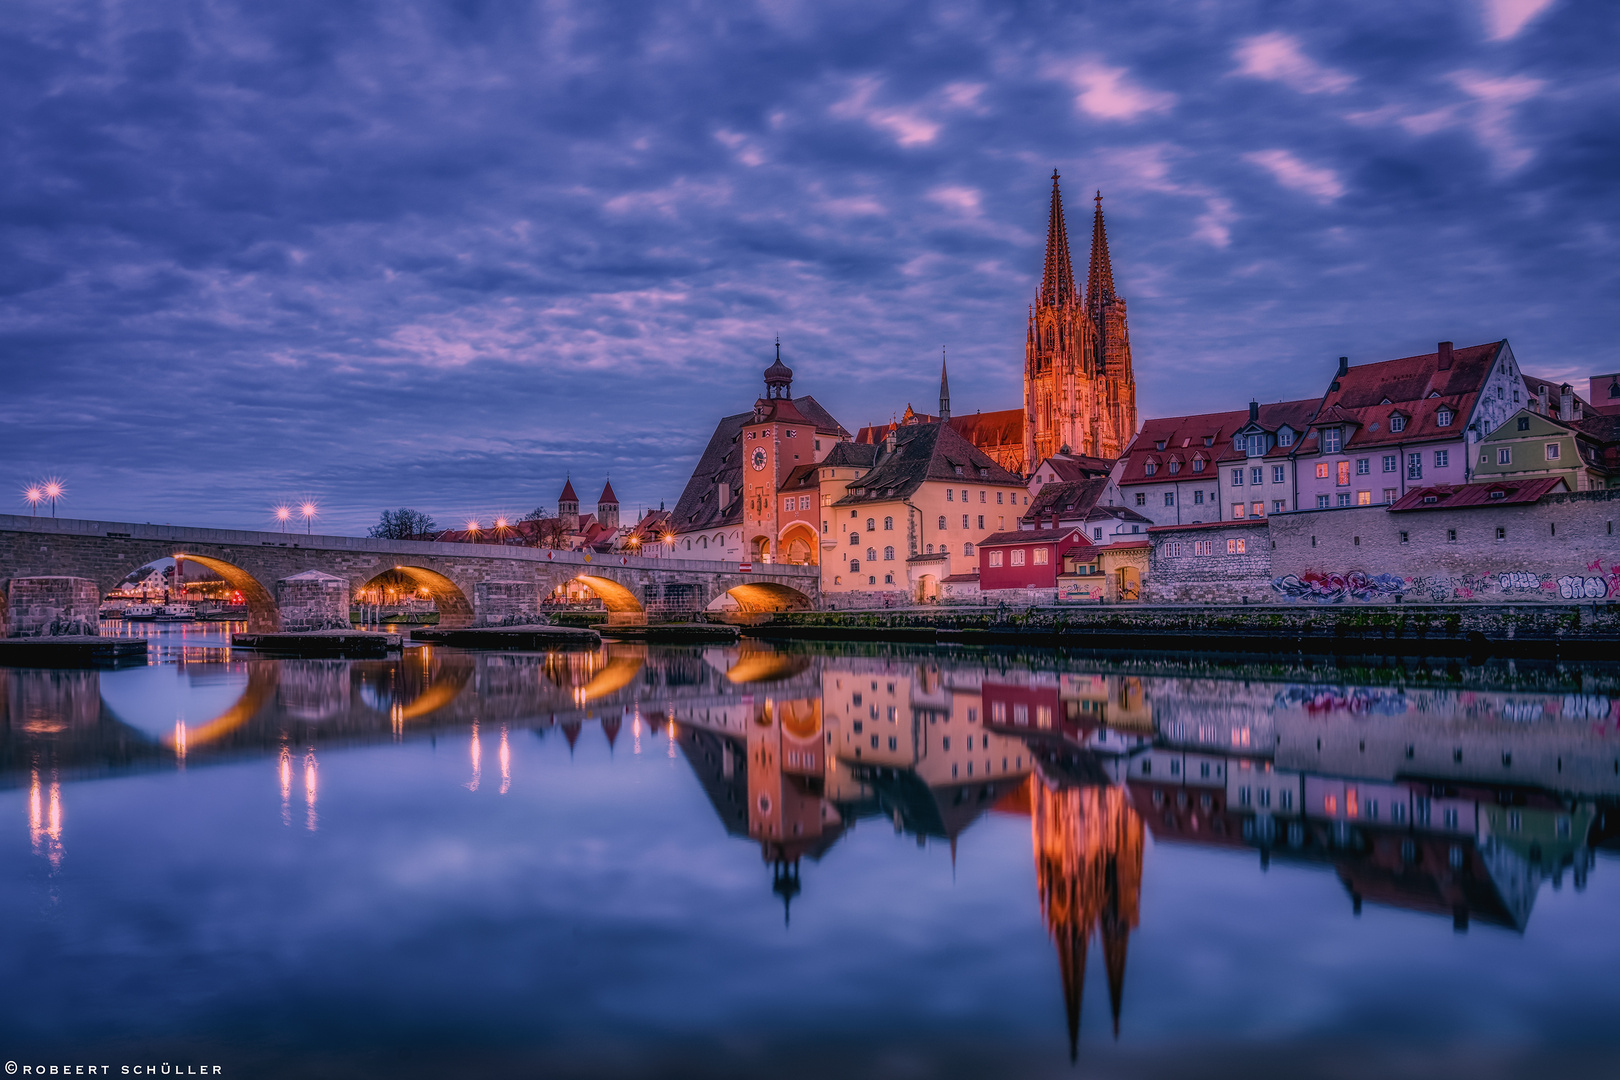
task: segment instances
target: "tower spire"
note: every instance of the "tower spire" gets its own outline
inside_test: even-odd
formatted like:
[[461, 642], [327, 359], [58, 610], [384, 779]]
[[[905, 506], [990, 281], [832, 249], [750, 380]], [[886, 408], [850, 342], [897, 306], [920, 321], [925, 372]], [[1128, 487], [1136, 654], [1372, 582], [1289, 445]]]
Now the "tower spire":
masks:
[[940, 387], [940, 401], [939, 406], [941, 424], [950, 421], [950, 400], [944, 347], [942, 345], [942, 361]]
[[1088, 304], [1095, 307], [1116, 299], [1111, 260], [1107, 240], [1103, 213], [1101, 207], [1102, 196], [1099, 189], [1095, 197], [1094, 225], [1087, 285], [1085, 298]]
[[1044, 305], [1061, 305], [1074, 303], [1076, 295], [1070, 250], [1064, 217], [1059, 182], [1060, 174], [1054, 168], [1046, 256], [1039, 302]]

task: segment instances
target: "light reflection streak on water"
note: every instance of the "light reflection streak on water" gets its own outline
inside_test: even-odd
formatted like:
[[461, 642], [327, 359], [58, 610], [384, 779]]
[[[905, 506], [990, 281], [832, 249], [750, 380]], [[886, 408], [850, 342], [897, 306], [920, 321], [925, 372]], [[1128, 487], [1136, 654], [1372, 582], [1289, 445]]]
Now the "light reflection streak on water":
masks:
[[510, 769], [511, 763], [511, 754], [509, 742], [507, 725], [503, 724], [501, 728], [499, 751], [499, 757], [501, 776], [501, 785], [499, 793], [503, 796], [510, 791], [511, 775]]
[[477, 792], [481, 782], [481, 746], [478, 722], [474, 721], [472, 725], [470, 748], [470, 753], [472, 765], [472, 774], [470, 782], [466, 785], [469, 791]]
[[184, 768], [187, 751], [187, 729], [183, 718], [177, 718], [175, 726], [174, 739], [174, 745], [178, 764], [180, 768]]
[[53, 769], [47, 795], [44, 791], [38, 768], [31, 770], [29, 803], [30, 839], [34, 853], [47, 858], [53, 870], [60, 868], [62, 857], [63, 816], [60, 783], [57, 775]]
[[305, 755], [304, 764], [304, 772], [306, 807], [306, 830], [313, 832], [317, 830], [318, 818], [316, 809], [317, 789], [317, 762], [314, 750], [312, 746]]
[[676, 726], [675, 722], [672, 718], [668, 724], [667, 734], [668, 738], [667, 756], [673, 761], [676, 756]]
[[633, 752], [636, 756], [642, 753], [641, 740], [642, 728], [638, 701], [635, 706], [632, 730], [634, 739]]
[[278, 766], [280, 785], [282, 819], [284, 826], [290, 827], [291, 820], [290, 813], [290, 803], [292, 784], [292, 762], [290, 750], [287, 746], [283, 745], [280, 752]]

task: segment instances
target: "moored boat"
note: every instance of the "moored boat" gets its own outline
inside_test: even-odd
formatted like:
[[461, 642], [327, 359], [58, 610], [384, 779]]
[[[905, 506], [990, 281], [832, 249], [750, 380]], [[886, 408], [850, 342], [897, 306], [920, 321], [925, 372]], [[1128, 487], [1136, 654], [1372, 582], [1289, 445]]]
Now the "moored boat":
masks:
[[122, 616], [126, 621], [155, 621], [158, 617], [158, 608], [151, 604], [131, 604], [124, 609]]

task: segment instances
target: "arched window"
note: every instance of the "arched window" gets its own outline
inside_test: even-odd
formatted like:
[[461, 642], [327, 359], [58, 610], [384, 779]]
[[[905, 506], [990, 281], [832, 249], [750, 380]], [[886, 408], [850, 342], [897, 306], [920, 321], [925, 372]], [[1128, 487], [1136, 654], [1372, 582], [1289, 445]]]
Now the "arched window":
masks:
[[684, 541], [685, 550], [691, 550], [691, 543], [689, 538]]
[[705, 537], [700, 538], [700, 547], [703, 549], [707, 549], [708, 545], [708, 539], [705, 535]]
[[875, 520], [869, 517], [866, 521], [866, 531], [875, 531]]
[[885, 575], [885, 584], [894, 584], [893, 574], [891, 573]]
[[964, 545], [964, 555], [970, 557], [974, 555], [974, 546], [971, 542]]
[[934, 545], [930, 542], [926, 547], [926, 553], [930, 554], [934, 553]]
[[893, 520], [892, 516], [886, 516], [884, 519], [884, 529], [887, 531], [892, 531], [893, 527]]
[[874, 549], [870, 547], [866, 549], [866, 557], [867, 561], [876, 561], [877, 557]]
[[893, 561], [894, 557], [894, 549], [891, 545], [884, 548], [884, 561]]
[[947, 520], [945, 516], [942, 515], [938, 517], [938, 529], [943, 530], [947, 529]]
[[850, 569], [852, 573], [858, 573], [860, 569], [860, 562], [857, 558], [850, 561]]
[[873, 576], [869, 576], [868, 581], [869, 585], [876, 585], [876, 580], [875, 575]]

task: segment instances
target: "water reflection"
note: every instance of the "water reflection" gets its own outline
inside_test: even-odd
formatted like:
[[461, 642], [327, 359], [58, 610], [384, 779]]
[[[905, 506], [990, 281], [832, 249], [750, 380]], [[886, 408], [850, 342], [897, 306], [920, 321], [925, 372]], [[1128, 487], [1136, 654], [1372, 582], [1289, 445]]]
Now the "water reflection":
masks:
[[[468, 739], [457, 783], [480, 792], [485, 736], [496, 738], [500, 796], [511, 793], [515, 733], [561, 733], [571, 751], [596, 728], [611, 753], [625, 724], [636, 756], [650, 737], [688, 767], [726, 833], [759, 849], [761, 894], [770, 889], [790, 930], [811, 870], [864, 820], [947, 851], [989, 814], [1028, 819], [1034, 895], [1054, 956], [1053, 994], [1061, 993], [1071, 1060], [1078, 1052], [1088, 957], [1099, 951], [1115, 1038], [1122, 1028], [1129, 947], [1142, 922], [1145, 858], [1153, 844], [1248, 853], [1257, 874], [1279, 864], [1336, 877], [1351, 919], [1368, 904], [1444, 918], [1460, 933], [1477, 923], [1524, 933], [1544, 885], [1585, 889], [1599, 848], [1614, 847], [1620, 782], [1620, 674], [1519, 668], [1339, 672], [1228, 670], [1222, 676], [1143, 663], [1106, 668], [1052, 655], [891, 652], [834, 656], [747, 643], [732, 649], [685, 650], [611, 644], [592, 654], [468, 654], [426, 647], [386, 661], [252, 659], [175, 650], [159, 673], [0, 669], [0, 785], [26, 788], [31, 850], [55, 873], [62, 865], [64, 782], [260, 757], [275, 764], [281, 824], [291, 830], [301, 773], [304, 831], [320, 832], [318, 753], [460, 733]], [[177, 720], [161, 730], [141, 708], [154, 701]]]

